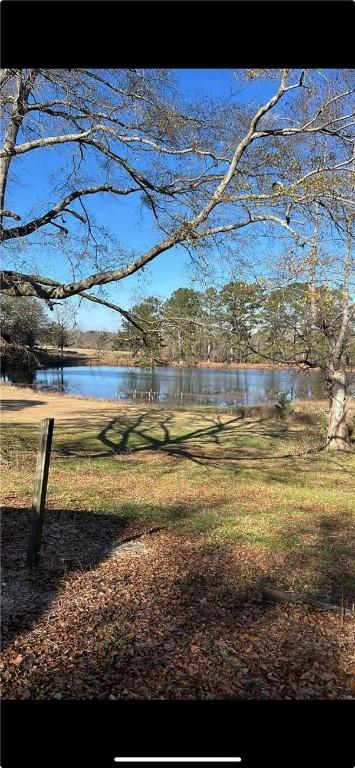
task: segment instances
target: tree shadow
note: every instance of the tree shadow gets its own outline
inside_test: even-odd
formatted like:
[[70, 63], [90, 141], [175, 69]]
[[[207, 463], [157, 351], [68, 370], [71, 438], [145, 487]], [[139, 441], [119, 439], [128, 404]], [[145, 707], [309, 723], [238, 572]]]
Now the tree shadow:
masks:
[[[207, 445], [212, 445], [220, 450], [218, 458], [222, 461], [236, 461], [244, 458], [254, 460], [264, 460], [286, 458], [293, 458], [291, 453], [275, 456], [263, 453], [255, 455], [255, 448], [224, 447], [222, 440], [241, 437], [262, 437], [277, 438], [283, 441], [295, 435], [291, 425], [282, 421], [271, 426], [269, 417], [245, 420], [244, 416], [239, 414], [227, 420], [222, 420], [220, 415], [201, 417], [205, 425], [178, 435], [172, 435], [174, 412], [158, 412], [155, 409], [154, 413], [141, 413], [135, 421], [128, 420], [124, 422], [121, 418], [112, 419], [98, 434], [98, 440], [115, 454], [128, 452], [134, 454], [146, 451], [162, 451], [166, 454], [180, 455], [196, 463], [215, 461], [217, 457], [216, 453], [209, 455], [206, 450]], [[152, 429], [161, 431], [163, 435], [157, 436], [152, 434]], [[117, 430], [117, 442], [109, 433]]]
[[132, 521], [126, 516], [118, 518], [114, 516], [66, 510], [51, 510], [45, 513], [45, 519], [40, 564], [38, 568], [30, 570], [26, 568], [26, 556], [30, 527], [30, 511], [26, 509], [2, 508], [2, 556], [3, 584], [2, 607], [3, 641], [5, 645], [24, 629], [32, 625], [49, 607], [66, 572], [73, 570], [85, 570], [93, 567], [107, 555], [123, 536]]
[[355, 523], [354, 516], [349, 512], [343, 511], [334, 516], [321, 515], [314, 525], [314, 520], [304, 524], [298, 523], [297, 529], [299, 537], [304, 537], [307, 542], [307, 537], [311, 537], [312, 542], [303, 544], [305, 551], [304, 556], [314, 574], [313, 580], [316, 587], [316, 596], [326, 601], [350, 608], [355, 602]]
[[74, 572], [84, 572], [94, 569], [114, 552], [147, 534], [152, 535], [167, 525], [191, 516], [201, 511], [200, 505], [174, 504], [158, 510], [152, 505], [125, 503], [111, 513], [62, 509], [47, 509], [45, 515], [39, 567], [30, 569], [25, 566], [30, 528], [31, 512], [26, 508], [2, 507], [2, 637], [4, 647], [24, 631], [28, 630], [50, 607], [64, 580]]
[[39, 405], [45, 405], [45, 401], [37, 400], [18, 400], [2, 399], [0, 405], [0, 410], [5, 411], [17, 411], [22, 409]]
[[[291, 458], [292, 454], [285, 454], [281, 456], [255, 455], [255, 449], [238, 448], [223, 445], [223, 440], [241, 437], [267, 437], [285, 440], [289, 437], [290, 426], [282, 422], [275, 424], [271, 430], [268, 417], [246, 421], [243, 414], [223, 421], [220, 415], [202, 417], [203, 426], [177, 434], [172, 434], [175, 428], [174, 419], [176, 414], [172, 411], [154, 409], [153, 411], [142, 411], [135, 419], [118, 417], [109, 420], [96, 437], [106, 450], [96, 454], [97, 456], [120, 455], [127, 453], [134, 454], [150, 451], [162, 451], [165, 455], [180, 456], [198, 464], [220, 461], [236, 461], [244, 458], [256, 460]], [[77, 454], [78, 446], [74, 441], [64, 446], [58, 446], [56, 450], [57, 454], [69, 457]], [[220, 451], [208, 454], [207, 447], [212, 446]], [[267, 422], [269, 429], [265, 429], [265, 422]], [[81, 455], [85, 458], [85, 450]]]

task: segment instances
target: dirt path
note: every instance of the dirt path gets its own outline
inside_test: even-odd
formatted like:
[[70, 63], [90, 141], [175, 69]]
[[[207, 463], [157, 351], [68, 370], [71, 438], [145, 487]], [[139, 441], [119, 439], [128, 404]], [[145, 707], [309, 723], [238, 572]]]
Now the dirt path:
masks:
[[80, 421], [84, 416], [86, 421], [92, 419], [94, 423], [98, 418], [110, 420], [119, 414], [127, 412], [127, 406], [133, 412], [140, 409], [132, 406], [114, 402], [56, 393], [40, 391], [36, 392], [29, 388], [13, 386], [0, 383], [0, 418], [2, 422], [39, 423], [42, 419], [51, 417], [63, 422], [67, 419]]

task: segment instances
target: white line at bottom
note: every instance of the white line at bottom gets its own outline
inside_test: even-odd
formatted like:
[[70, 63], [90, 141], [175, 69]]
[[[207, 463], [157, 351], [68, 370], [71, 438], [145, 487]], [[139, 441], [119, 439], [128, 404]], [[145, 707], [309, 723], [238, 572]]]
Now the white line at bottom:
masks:
[[230, 763], [241, 762], [241, 757], [115, 757], [114, 762], [137, 763]]

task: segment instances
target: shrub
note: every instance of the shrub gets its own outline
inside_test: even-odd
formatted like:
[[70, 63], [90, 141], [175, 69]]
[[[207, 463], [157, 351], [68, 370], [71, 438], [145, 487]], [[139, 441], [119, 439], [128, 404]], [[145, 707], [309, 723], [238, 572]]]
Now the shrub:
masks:
[[289, 400], [286, 392], [280, 392], [279, 395], [277, 403], [275, 405], [279, 412], [281, 418], [286, 418], [289, 412], [290, 404], [290, 400]]

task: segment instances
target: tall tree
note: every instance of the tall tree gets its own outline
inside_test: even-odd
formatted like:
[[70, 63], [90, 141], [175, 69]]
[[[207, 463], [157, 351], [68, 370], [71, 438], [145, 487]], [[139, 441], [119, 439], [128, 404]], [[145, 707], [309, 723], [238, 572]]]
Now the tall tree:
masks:
[[221, 297], [224, 307], [225, 338], [229, 345], [229, 354], [230, 362], [238, 362], [245, 361], [249, 351], [248, 342], [251, 338], [252, 330], [257, 322], [257, 314], [261, 304], [261, 292], [258, 284], [249, 284], [239, 281], [228, 283], [221, 291]]
[[161, 362], [161, 356], [163, 344], [162, 335], [162, 326], [163, 302], [156, 297], [151, 296], [136, 304], [130, 309], [130, 319], [125, 319], [121, 322], [121, 326], [113, 343], [113, 350], [119, 350], [126, 349], [142, 364], [147, 364], [151, 365]]
[[218, 361], [221, 350], [223, 334], [222, 319], [222, 302], [220, 292], [213, 287], [205, 289], [200, 298], [201, 303], [202, 319], [205, 323], [201, 329], [202, 341], [201, 347], [202, 359], [206, 360], [210, 362], [211, 358]]
[[31, 350], [44, 339], [48, 328], [48, 316], [44, 305], [36, 299], [30, 298], [23, 298], [19, 300], [10, 297], [2, 296], [0, 304], [0, 315], [1, 335], [7, 343], [15, 345], [22, 345]]
[[164, 309], [164, 324], [166, 336], [168, 335], [172, 349], [173, 357], [180, 363], [195, 361], [198, 356], [198, 349], [199, 335], [198, 330], [203, 324], [201, 321], [201, 311], [200, 296], [198, 292], [189, 288], [178, 288], [171, 296], [166, 303]]

